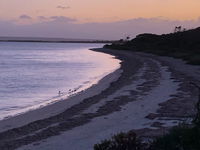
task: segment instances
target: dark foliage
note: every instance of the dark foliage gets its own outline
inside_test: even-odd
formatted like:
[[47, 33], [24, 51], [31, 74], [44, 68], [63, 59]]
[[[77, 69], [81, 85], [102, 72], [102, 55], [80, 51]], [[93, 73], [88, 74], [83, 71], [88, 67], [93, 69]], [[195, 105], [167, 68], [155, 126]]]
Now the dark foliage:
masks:
[[127, 133], [121, 133], [114, 136], [109, 140], [105, 140], [103, 141], [99, 144], [94, 145], [94, 150], [141, 150], [142, 146], [141, 142], [137, 139], [136, 134], [133, 132], [131, 131]]
[[140, 140], [138, 140], [135, 133], [131, 132], [125, 133], [121, 133], [112, 137], [111, 140], [105, 140], [101, 142], [102, 143], [94, 145], [94, 150], [200, 150], [200, 128], [197, 126], [192, 127], [187, 125], [182, 124], [178, 126], [171, 129], [169, 133], [163, 136], [159, 137], [152, 142], [147, 145], [142, 144]]
[[150, 53], [153, 53], [158, 55], [173, 56], [171, 57], [181, 58], [188, 61], [191, 64], [199, 65], [200, 63], [200, 27], [198, 28], [186, 31], [177, 32], [173, 33], [160, 35], [150, 34], [140, 34], [130, 41], [129, 41], [122, 43], [114, 43], [111, 45], [106, 45], [105, 48], [120, 49], [146, 52]]
[[162, 137], [157, 138], [151, 145], [151, 148], [148, 150], [200, 150], [200, 128], [196, 127], [193, 127], [193, 128], [186, 126], [182, 125], [177, 127], [176, 127], [171, 130], [170, 133]]

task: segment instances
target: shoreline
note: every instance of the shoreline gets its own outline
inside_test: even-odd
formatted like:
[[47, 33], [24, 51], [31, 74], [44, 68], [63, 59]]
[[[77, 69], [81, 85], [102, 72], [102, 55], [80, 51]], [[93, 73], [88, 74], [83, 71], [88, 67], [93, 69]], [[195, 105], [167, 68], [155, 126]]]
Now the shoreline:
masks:
[[[91, 149], [93, 145], [121, 131], [125, 132], [133, 129], [138, 134], [143, 137], [155, 136], [166, 133], [169, 127], [176, 125], [186, 118], [190, 117], [195, 113], [190, 111], [194, 107], [193, 103], [197, 97], [197, 92], [194, 87], [188, 85], [185, 80], [197, 80], [190, 77], [185, 73], [181, 72], [180, 67], [177, 71], [175, 64], [179, 64], [174, 60], [170, 60], [170, 62], [159, 56], [152, 55], [141, 53], [135, 53], [128, 51], [122, 51], [103, 49], [94, 49], [94, 51], [103, 52], [112, 55], [121, 60], [121, 68], [111, 74], [111, 77], [108, 77], [101, 81], [102, 83], [96, 85], [96, 91], [93, 86], [88, 94], [83, 97], [75, 98], [72, 104], [67, 109], [62, 104], [58, 105], [52, 104], [57, 111], [58, 115], [53, 115], [52, 117], [48, 117], [49, 113], [54, 109], [47, 109], [42, 113], [39, 110], [32, 114], [33, 117], [38, 114], [42, 114], [41, 118], [42, 119], [32, 122], [33, 118], [29, 117], [29, 124], [25, 123], [24, 118], [27, 119], [24, 115], [21, 119], [24, 126], [12, 129], [14, 127], [7, 127], [11, 129], [0, 133], [0, 149], [13, 149], [17, 148], [24, 149], [35, 149], [48, 150], [57, 148], [63, 150], [67, 148], [75, 150], [81, 147], [85, 150]], [[111, 79], [109, 84], [106, 79]], [[0, 129], [2, 129], [2, 125], [0, 121]], [[16, 123], [14, 120], [9, 123]], [[46, 117], [44, 112], [48, 114]]]
[[[28, 111], [24, 112], [11, 116], [5, 117], [4, 119], [0, 120], [0, 132], [25, 125], [35, 121], [47, 118], [58, 114], [63, 112], [65, 110], [76, 104], [81, 102], [82, 100], [86, 98], [91, 97], [100, 93], [108, 87], [111, 83], [116, 81], [119, 77], [122, 71], [120, 67], [106, 75], [98, 81], [91, 85], [90, 87], [71, 95], [68, 97], [63, 99], [63, 98], [54, 102], [51, 102], [46, 105], [38, 107], [35, 109], [29, 109]], [[16, 124], [17, 121], [20, 124]]]
[[[101, 90], [100, 88], [97, 88], [97, 86], [101, 87], [101, 85], [107, 82], [107, 86], [109, 86], [110, 83], [115, 81], [120, 75], [121, 71], [120, 62], [118, 62], [119, 67], [116, 67], [108, 72], [105, 72], [104, 74], [97, 77], [87, 85], [83, 86], [83, 84], [81, 85], [77, 88], [72, 89], [70, 92], [63, 92], [66, 94], [55, 96], [46, 100], [45, 101], [38, 104], [36, 104], [32, 106], [26, 107], [21, 110], [17, 110], [10, 115], [0, 118], [0, 133], [1, 131], [1, 122], [12, 119], [13, 118], [17, 118], [24, 115], [22, 114], [24, 114], [42, 109], [46, 109], [47, 106], [53, 105], [58, 102], [65, 101], [66, 101], [73, 99], [77, 99], [77, 97], [79, 97], [85, 94], [87, 95], [88, 92], [91, 93], [90, 90], [100, 89], [99, 90], [100, 93], [102, 89], [103, 91], [104, 90], [104, 86]], [[109, 56], [113, 57], [109, 59], [116, 59], [111, 55]], [[50, 114], [55, 115], [58, 113], [54, 112], [56, 113], [52, 113]], [[37, 118], [34, 120], [38, 120], [42, 118]], [[70, 104], [69, 104], [70, 106], [72, 105]], [[64, 102], [62, 103], [65, 104]], [[66, 109], [68, 108], [67, 106]], [[69, 102], [65, 102], [67, 103]], [[48, 109], [50, 109], [49, 107]], [[53, 111], [55, 111], [54, 109]], [[47, 115], [46, 117], [48, 117]]]

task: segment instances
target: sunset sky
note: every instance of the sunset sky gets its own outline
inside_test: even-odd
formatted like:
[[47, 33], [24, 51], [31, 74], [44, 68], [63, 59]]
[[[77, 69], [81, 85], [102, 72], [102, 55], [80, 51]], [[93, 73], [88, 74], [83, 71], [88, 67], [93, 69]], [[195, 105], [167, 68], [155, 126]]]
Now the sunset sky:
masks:
[[[84, 24], [93, 22], [94, 23], [109, 23], [129, 20], [141, 18], [148, 19], [154, 18], [163, 20], [174, 21], [198, 21], [200, 16], [200, 0], [0, 0], [0, 25], [8, 23], [17, 26], [22, 25], [29, 26], [35, 24], [46, 22], [53, 22], [66, 21], [69, 25], [69, 22], [75, 24]], [[6, 34], [4, 31], [2, 35]], [[0, 33], [1, 35], [1, 28]]]

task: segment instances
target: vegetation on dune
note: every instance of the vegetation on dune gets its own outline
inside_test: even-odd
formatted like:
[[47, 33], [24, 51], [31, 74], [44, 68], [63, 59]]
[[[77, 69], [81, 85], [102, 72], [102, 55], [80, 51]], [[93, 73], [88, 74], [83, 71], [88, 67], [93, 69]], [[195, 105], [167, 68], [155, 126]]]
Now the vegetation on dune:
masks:
[[170, 56], [178, 58], [181, 58], [185, 60], [189, 63], [191, 64], [198, 65], [200, 64], [200, 27], [195, 29], [188, 30], [184, 29], [180, 26], [179, 27], [175, 27], [175, 29], [174, 33], [160, 35], [152, 34], [144, 33], [146, 34], [141, 34], [137, 36], [133, 39], [129, 41], [125, 40], [121, 40], [114, 43], [110, 45], [105, 45], [106, 48], [125, 50], [138, 51], [151, 53], [159, 55]]
[[179, 125], [178, 127], [174, 127], [168, 134], [158, 138], [151, 143], [149, 148], [146, 150], [200, 150], [200, 128], [196, 126], [194, 127], [190, 127], [186, 125]]
[[109, 140], [105, 140], [98, 144], [94, 144], [94, 150], [200, 150], [200, 127], [198, 126], [194, 126], [192, 127], [188, 125], [182, 124], [178, 126], [171, 129], [168, 134], [164, 135], [155, 139], [151, 142], [146, 144], [142, 142], [142, 140], [138, 138], [134, 132], [130, 131], [127, 133], [122, 133], [115, 135]]
[[131, 131], [127, 132], [129, 133], [120, 133], [116, 135], [115, 135], [109, 140], [105, 140], [103, 141], [99, 144], [95, 144], [94, 146], [94, 150], [142, 150], [142, 146], [141, 141], [137, 139], [137, 137], [135, 133]]

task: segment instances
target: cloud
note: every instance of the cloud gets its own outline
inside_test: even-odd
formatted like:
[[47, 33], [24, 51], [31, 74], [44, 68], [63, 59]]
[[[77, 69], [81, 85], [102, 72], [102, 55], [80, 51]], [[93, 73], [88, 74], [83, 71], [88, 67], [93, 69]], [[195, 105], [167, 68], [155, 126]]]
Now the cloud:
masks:
[[48, 18], [44, 16], [38, 16], [37, 18], [40, 20], [48, 20]]
[[180, 25], [188, 29], [194, 28], [200, 26], [200, 19], [194, 20], [186, 20], [182, 21], [176, 20], [171, 20], [160, 18], [137, 18], [133, 19], [114, 22], [104, 23], [83, 23], [81, 24], [76, 22], [76, 19], [70, 18], [63, 16], [51, 16], [53, 17], [38, 16], [41, 20], [35, 23], [27, 24], [15, 24], [15, 22], [7, 21], [0, 21], [0, 36], [17, 36], [32, 37], [62, 37], [66, 38], [89, 39], [104, 39], [113, 40], [117, 39], [124, 38], [129, 34], [133, 39], [137, 34], [144, 33], [154, 33], [158, 34], [167, 33], [173, 32], [174, 27]]
[[41, 22], [60, 22], [65, 23], [78, 21], [76, 19], [63, 16], [52, 16], [48, 17], [42, 16], [38, 16], [37, 19]]
[[63, 16], [51, 16], [49, 19], [53, 20], [51, 21], [60, 22], [71, 22], [78, 21], [76, 19]]
[[24, 15], [19, 16], [19, 19], [30, 20], [33, 18], [27, 15], [23, 14]]
[[60, 9], [64, 10], [72, 8], [69, 6], [64, 6], [58, 5], [57, 8]]

